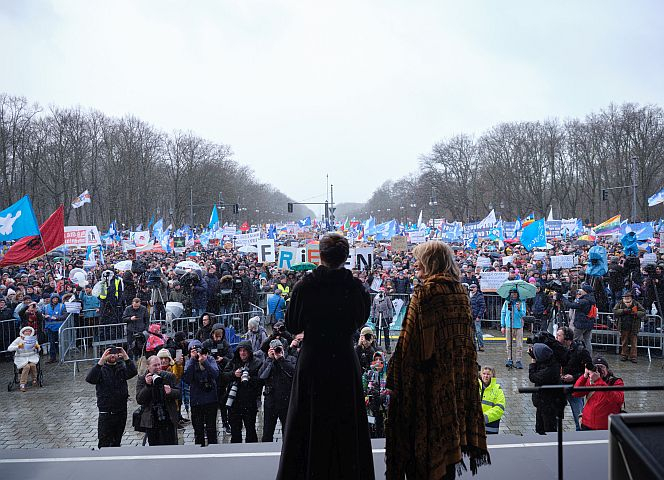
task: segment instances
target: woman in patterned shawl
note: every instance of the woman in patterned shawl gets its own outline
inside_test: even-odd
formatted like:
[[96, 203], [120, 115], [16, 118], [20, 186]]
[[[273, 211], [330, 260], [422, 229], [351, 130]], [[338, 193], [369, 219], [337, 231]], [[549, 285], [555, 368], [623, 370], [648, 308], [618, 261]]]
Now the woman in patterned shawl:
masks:
[[395, 352], [388, 366], [387, 388], [391, 390], [386, 429], [386, 480], [417, 479], [451, 479], [467, 468], [464, 457], [469, 457], [470, 471], [475, 474], [479, 466], [490, 463], [480, 399], [477, 387], [477, 360], [473, 340], [473, 321], [467, 292], [459, 281], [460, 273], [449, 245], [439, 241], [431, 241], [418, 245], [414, 250], [416, 275], [422, 283], [416, 289], [409, 305]]

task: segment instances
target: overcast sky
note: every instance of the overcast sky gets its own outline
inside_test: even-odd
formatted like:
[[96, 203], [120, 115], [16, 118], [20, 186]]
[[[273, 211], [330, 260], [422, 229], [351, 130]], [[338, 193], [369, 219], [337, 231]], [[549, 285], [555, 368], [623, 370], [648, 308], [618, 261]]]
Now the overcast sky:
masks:
[[365, 201], [379, 184], [417, 170], [419, 156], [428, 153], [434, 143], [458, 133], [479, 134], [501, 121], [580, 117], [613, 103], [633, 102], [664, 105], [664, 1], [648, 1], [483, 1], [241, 0], [180, 1], [0, 0], [0, 36], [3, 46], [0, 91], [48, 105], [90, 107], [118, 117], [130, 113], [166, 131], [189, 130], [212, 141], [230, 144], [238, 161], [253, 168], [261, 180], [271, 183], [296, 200], [324, 201], [327, 173], [335, 189], [335, 202]]

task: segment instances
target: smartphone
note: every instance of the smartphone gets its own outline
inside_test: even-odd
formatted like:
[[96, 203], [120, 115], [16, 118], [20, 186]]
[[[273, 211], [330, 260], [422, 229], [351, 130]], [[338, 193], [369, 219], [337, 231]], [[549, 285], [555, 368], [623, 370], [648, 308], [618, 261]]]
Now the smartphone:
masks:
[[182, 349], [176, 349], [176, 358], [182, 358], [182, 353], [183, 353]]

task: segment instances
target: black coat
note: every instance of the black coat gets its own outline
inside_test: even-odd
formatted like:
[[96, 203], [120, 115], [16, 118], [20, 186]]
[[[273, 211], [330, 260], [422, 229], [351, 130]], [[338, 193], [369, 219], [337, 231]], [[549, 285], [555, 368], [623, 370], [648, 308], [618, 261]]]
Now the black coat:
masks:
[[[138, 404], [144, 406], [143, 412], [141, 418], [141, 426], [147, 428], [156, 428], [159, 426], [156, 421], [153, 411], [153, 407], [159, 399], [153, 384], [148, 385], [145, 380], [145, 374], [138, 377], [136, 385], [136, 400]], [[168, 394], [164, 394], [164, 407], [168, 413], [168, 417], [173, 426], [177, 427], [179, 418], [178, 407], [176, 401], [180, 399], [181, 394], [180, 387], [180, 383], [172, 373], [167, 371], [161, 371], [157, 374], [164, 379], [164, 385], [169, 385], [172, 391]]]
[[[259, 371], [262, 365], [262, 361], [254, 356], [249, 344], [246, 341], [244, 346], [242, 343], [238, 346], [243, 346], [252, 352], [247, 362], [242, 362], [237, 349], [233, 358], [226, 366], [222, 375], [223, 380], [228, 386], [229, 390], [235, 382], [238, 386], [234, 402], [230, 410], [238, 412], [256, 412], [258, 408], [257, 403], [261, 393], [263, 384], [263, 380], [259, 378]], [[245, 382], [240, 381], [235, 375], [235, 371], [243, 367], [248, 368], [249, 374], [249, 380]]]
[[369, 316], [370, 299], [359, 280], [353, 278], [352, 273], [344, 268], [333, 270], [321, 265], [294, 287], [286, 316], [286, 328], [294, 334], [305, 333], [295, 372], [277, 479], [361, 479], [374, 478], [373, 460], [359, 363], [352, 344], [353, 332], [363, 326]]
[[[565, 404], [565, 397], [562, 391], [553, 391], [539, 391], [532, 394], [532, 403], [538, 410], [542, 416], [548, 418], [550, 422], [563, 412]], [[560, 383], [560, 365], [553, 356], [545, 361], [533, 363], [529, 364], [529, 379], [535, 386], [552, 385], [556, 385]]]
[[129, 396], [128, 390], [127, 381], [137, 375], [137, 370], [136, 366], [132, 360], [119, 360], [113, 365], [106, 363], [101, 367], [98, 363], [91, 369], [86, 377], [88, 383], [96, 385], [97, 406], [100, 412], [122, 412], [127, 410], [127, 400]]
[[281, 409], [288, 409], [296, 361], [294, 357], [289, 356], [287, 357], [282, 357], [278, 360], [274, 360], [268, 357], [259, 370], [259, 376], [265, 383], [264, 395], [266, 408]]
[[593, 362], [590, 354], [583, 344], [575, 341], [571, 346], [567, 353], [567, 358], [565, 364], [562, 365], [562, 374], [564, 375], [571, 374], [574, 378], [572, 382], [564, 382], [574, 384], [579, 377], [585, 372], [585, 368], [587, 364]]

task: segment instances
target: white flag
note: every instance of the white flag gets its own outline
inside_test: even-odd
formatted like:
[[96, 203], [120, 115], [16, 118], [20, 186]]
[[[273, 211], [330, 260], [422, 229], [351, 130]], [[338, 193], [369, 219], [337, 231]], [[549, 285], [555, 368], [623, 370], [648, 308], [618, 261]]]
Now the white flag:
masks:
[[75, 209], [82, 207], [85, 203], [91, 203], [91, 197], [88, 191], [89, 190], [86, 190], [81, 194], [73, 201], [71, 205]]
[[483, 220], [479, 222], [479, 227], [490, 227], [494, 226], [497, 222], [496, 218], [495, 211], [493, 208], [490, 213]]
[[553, 215], [553, 211], [552, 206], [550, 206], [550, 210], [549, 214], [547, 218], [547, 221], [552, 221], [554, 220]]

